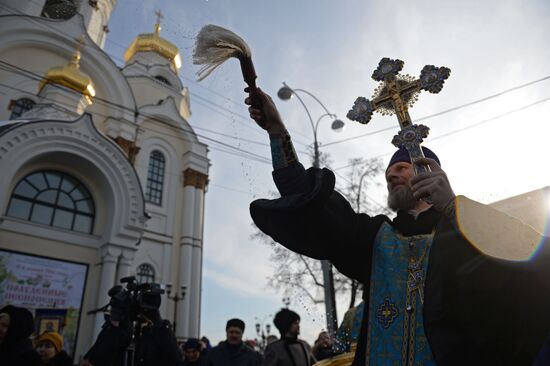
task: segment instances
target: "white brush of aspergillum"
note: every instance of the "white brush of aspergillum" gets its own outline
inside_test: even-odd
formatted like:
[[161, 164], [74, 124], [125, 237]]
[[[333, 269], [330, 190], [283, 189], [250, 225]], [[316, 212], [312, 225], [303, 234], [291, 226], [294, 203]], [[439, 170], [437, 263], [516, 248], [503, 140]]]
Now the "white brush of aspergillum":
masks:
[[[216, 25], [209, 24], [203, 27], [197, 35], [193, 55], [193, 63], [197, 65], [202, 65], [201, 69], [197, 72], [198, 81], [202, 80], [212, 73], [218, 67], [230, 58], [238, 58], [242, 62], [247, 60], [251, 60], [251, 52], [249, 47], [243, 39], [232, 31]], [[247, 82], [248, 83], [246, 75], [244, 75]], [[243, 67], [243, 74], [245, 70]]]

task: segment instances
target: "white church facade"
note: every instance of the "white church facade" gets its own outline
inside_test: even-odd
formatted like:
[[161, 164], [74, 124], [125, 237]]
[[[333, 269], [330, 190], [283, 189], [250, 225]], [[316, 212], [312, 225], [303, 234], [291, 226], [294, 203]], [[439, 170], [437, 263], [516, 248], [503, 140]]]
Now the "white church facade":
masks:
[[51, 327], [61, 331], [77, 362], [92, 344], [103, 322], [103, 313], [89, 313], [110, 301], [107, 292], [125, 276], [134, 275], [142, 282], [171, 284], [172, 296], [185, 287], [185, 299], [175, 302], [162, 295], [161, 316], [171, 321], [176, 318], [176, 334], [179, 339], [200, 336], [200, 322], [204, 204], [210, 166], [207, 146], [198, 139], [189, 123], [190, 115], [189, 93], [178, 75], [181, 62], [178, 48], [161, 35], [159, 21], [152, 32], [138, 35], [125, 54], [125, 65], [118, 67], [103, 49], [108, 30], [107, 23], [117, 0], [63, 0], [0, 0], [0, 307], [10, 303], [34, 309], [38, 331]]

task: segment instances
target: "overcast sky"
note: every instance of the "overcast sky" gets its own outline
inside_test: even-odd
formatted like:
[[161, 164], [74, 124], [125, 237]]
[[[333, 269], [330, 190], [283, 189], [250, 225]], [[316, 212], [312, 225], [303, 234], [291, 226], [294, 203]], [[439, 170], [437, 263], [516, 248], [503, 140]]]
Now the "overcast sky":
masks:
[[[244, 38], [251, 47], [260, 87], [275, 97], [284, 80], [293, 88], [304, 89], [314, 94], [334, 113], [346, 122], [346, 129], [338, 134], [331, 132], [328, 119], [322, 120], [318, 139], [325, 144], [394, 126], [393, 130], [326, 146], [322, 151], [331, 154], [332, 168], [346, 167], [349, 158], [382, 156], [385, 165], [394, 149], [390, 142], [398, 127], [396, 119], [375, 114], [366, 127], [344, 117], [358, 95], [370, 98], [377, 83], [370, 78], [381, 57], [399, 58], [405, 62], [403, 72], [417, 77], [424, 65], [448, 66], [453, 72], [438, 95], [423, 93], [410, 113], [413, 120], [484, 98], [550, 75], [550, 2], [542, 0], [455, 1], [273, 0], [179, 0], [151, 1], [119, 0], [111, 18], [106, 50], [120, 66], [124, 50], [138, 33], [151, 32], [155, 19], [154, 11], [160, 9], [164, 14], [162, 35], [179, 47], [183, 60], [180, 76], [191, 93], [192, 124], [197, 132], [259, 155], [270, 158], [269, 147], [238, 139], [269, 143], [266, 134], [246, 118], [242, 78], [236, 61], [232, 59], [201, 83], [195, 82], [197, 68], [191, 59], [194, 37], [202, 26], [212, 23], [231, 29]], [[456, 193], [484, 202], [491, 202], [550, 185], [550, 171], [547, 160], [550, 102], [535, 103], [550, 98], [550, 80], [544, 80], [495, 98], [423, 121], [432, 129], [425, 145], [436, 151]], [[225, 322], [232, 317], [240, 317], [248, 324], [244, 337], [253, 338], [255, 317], [265, 318], [282, 307], [282, 294], [266, 287], [266, 278], [272, 271], [269, 246], [249, 240], [254, 230], [248, 212], [249, 201], [268, 195], [274, 188], [269, 164], [215, 150], [212, 143], [210, 183], [206, 197], [202, 323], [201, 332], [216, 342], [223, 339]], [[313, 139], [305, 111], [296, 99], [276, 102], [293, 137], [302, 162], [309, 163], [309, 158], [304, 153]], [[301, 298], [293, 297], [291, 307], [302, 315], [302, 336], [311, 343], [324, 324], [323, 308], [310, 307]], [[315, 120], [324, 113], [314, 100], [301, 94]], [[384, 204], [386, 197], [383, 186], [368, 193], [373, 202]], [[198, 128], [207, 128], [230, 136], [213, 135]], [[340, 320], [345, 309], [339, 308]]]

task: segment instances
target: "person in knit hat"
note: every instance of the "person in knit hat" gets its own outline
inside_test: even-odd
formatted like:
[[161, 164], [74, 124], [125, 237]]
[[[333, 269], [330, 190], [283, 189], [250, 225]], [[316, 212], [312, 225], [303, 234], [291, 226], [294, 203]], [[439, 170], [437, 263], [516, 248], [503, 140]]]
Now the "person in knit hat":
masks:
[[24, 308], [11, 305], [7, 305], [0, 309], [0, 365], [14, 365], [37, 366], [41, 364], [40, 358], [33, 348], [32, 343], [29, 337], [33, 333], [34, 327], [34, 320], [30, 311]]
[[265, 349], [263, 366], [312, 366], [316, 361], [312, 353], [311, 347], [304, 341], [297, 338], [300, 333], [300, 316], [295, 312], [286, 308], [282, 308], [275, 316], [273, 321], [276, 327], [279, 331], [281, 335], [280, 339], [269, 344]]
[[56, 332], [43, 332], [35, 341], [35, 348], [44, 365], [53, 366], [70, 366], [73, 364], [72, 359], [62, 348], [64, 343], [62, 335]]

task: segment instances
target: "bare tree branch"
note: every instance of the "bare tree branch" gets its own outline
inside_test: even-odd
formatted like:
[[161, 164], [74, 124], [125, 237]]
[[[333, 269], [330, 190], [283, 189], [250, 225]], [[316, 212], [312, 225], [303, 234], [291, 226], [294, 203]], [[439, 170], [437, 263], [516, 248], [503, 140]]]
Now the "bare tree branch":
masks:
[[318, 281], [317, 277], [313, 271], [312, 270], [309, 264], [303, 255], [299, 255], [300, 258], [305, 266], [307, 271], [311, 276], [314, 282], [317, 286], [323, 287], [323, 285], [322, 283]]

